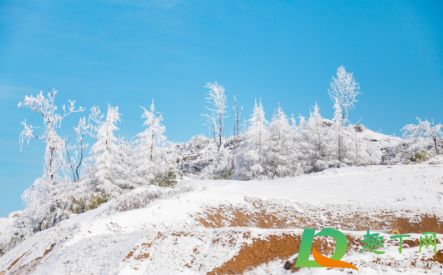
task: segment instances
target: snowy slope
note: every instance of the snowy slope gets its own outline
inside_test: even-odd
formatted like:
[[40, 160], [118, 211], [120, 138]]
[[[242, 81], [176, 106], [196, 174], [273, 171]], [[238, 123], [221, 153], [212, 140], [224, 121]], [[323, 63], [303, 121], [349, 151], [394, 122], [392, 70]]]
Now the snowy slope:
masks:
[[[233, 196], [251, 196], [263, 198], [274, 198], [315, 203], [349, 204], [364, 205], [420, 206], [435, 207], [443, 206], [443, 175], [441, 165], [417, 165], [376, 166], [358, 167], [351, 167], [336, 169], [329, 169], [322, 172], [302, 176], [294, 178], [265, 181], [200, 181], [186, 182], [186, 186], [191, 186], [199, 190], [203, 189], [207, 192], [213, 193], [227, 198]], [[431, 189], [436, 192], [426, 192]]]
[[[184, 191], [162, 196], [147, 203], [145, 207], [121, 212], [117, 210], [120, 204], [153, 192], [167, 192], [154, 187], [134, 190], [123, 198], [103, 204], [97, 209], [73, 216], [54, 227], [43, 231], [28, 239], [0, 258], [0, 274], [244, 274], [290, 274], [291, 270], [282, 269], [287, 260], [292, 261], [296, 255], [303, 228], [317, 228], [332, 227], [342, 230], [353, 240], [361, 240], [367, 229], [379, 232], [389, 240], [386, 230], [395, 228], [405, 233], [413, 233], [416, 240], [421, 232], [432, 231], [443, 233], [443, 158], [439, 157], [425, 163], [406, 165], [354, 167], [338, 169], [329, 169], [319, 173], [292, 178], [268, 181], [237, 181], [197, 180], [181, 182], [178, 188]], [[396, 269], [391, 267], [361, 267], [361, 274], [391, 274], [397, 272], [404, 274], [440, 274], [437, 268]], [[434, 254], [428, 248], [419, 255], [417, 247], [405, 248], [402, 255], [395, 253], [399, 243], [392, 242], [384, 248], [387, 252], [385, 259], [407, 259], [412, 254], [415, 262], [418, 257], [432, 258]], [[343, 260], [356, 262], [377, 260], [373, 254], [358, 254], [361, 248], [356, 241]], [[320, 269], [316, 270], [302, 269], [299, 274], [347, 273], [347, 271]], [[322, 239], [324, 254], [330, 253], [334, 243]], [[443, 235], [438, 234], [439, 239], [443, 242]], [[443, 249], [440, 243], [438, 249]]]

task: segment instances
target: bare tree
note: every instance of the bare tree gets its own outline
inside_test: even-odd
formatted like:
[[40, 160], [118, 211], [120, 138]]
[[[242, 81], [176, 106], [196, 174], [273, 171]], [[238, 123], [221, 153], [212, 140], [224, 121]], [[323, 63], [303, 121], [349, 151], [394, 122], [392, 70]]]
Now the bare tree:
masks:
[[355, 108], [354, 103], [357, 102], [356, 97], [359, 93], [360, 84], [356, 82], [353, 76], [353, 73], [347, 73], [343, 65], [337, 68], [337, 78], [332, 77], [332, 80], [330, 84], [330, 88], [328, 91], [331, 99], [334, 103], [338, 102], [342, 111], [342, 120], [343, 126], [348, 120], [348, 115], [350, 110]]
[[83, 130], [92, 138], [96, 140], [98, 140], [98, 132], [100, 128], [104, 122], [101, 120], [104, 118], [104, 114], [103, 114], [98, 106], [93, 106], [90, 111], [92, 111], [91, 112], [88, 118], [88, 123], [83, 123]]
[[90, 123], [86, 124], [85, 118], [81, 118], [77, 127], [73, 127], [76, 134], [76, 139], [77, 143], [76, 145], [72, 145], [68, 143], [70, 136], [70, 132], [66, 142], [66, 153], [69, 166], [71, 171], [73, 175], [74, 182], [79, 181], [80, 179], [80, 175], [79, 171], [83, 161], [84, 155], [84, 149], [88, 147], [88, 144], [84, 144], [84, 135], [88, 133], [88, 131], [92, 126]]
[[98, 129], [102, 126], [103, 122], [104, 115], [98, 106], [93, 106], [90, 111], [91, 111], [87, 123], [85, 117], [81, 118], [77, 127], [73, 127], [76, 134], [76, 138], [77, 144], [73, 145], [69, 144], [68, 141], [70, 137], [70, 132], [65, 144], [66, 150], [67, 162], [72, 173], [74, 181], [80, 181], [80, 175], [79, 171], [83, 161], [84, 157], [84, 149], [90, 145], [88, 144], [84, 144], [84, 138], [85, 134], [89, 135], [92, 139], [98, 140]]
[[206, 107], [210, 112], [211, 110], [211, 115], [207, 114], [201, 116], [206, 116], [208, 120], [207, 124], [212, 125], [213, 131], [213, 137], [219, 151], [222, 144], [222, 138], [224, 135], [223, 131], [224, 127], [223, 119], [227, 117], [225, 115], [227, 106], [227, 98], [225, 94], [225, 90], [223, 86], [217, 84], [217, 82], [211, 83], [209, 81], [205, 87], [210, 89], [208, 94], [206, 94], [207, 98], [209, 104], [213, 105], [213, 108]]

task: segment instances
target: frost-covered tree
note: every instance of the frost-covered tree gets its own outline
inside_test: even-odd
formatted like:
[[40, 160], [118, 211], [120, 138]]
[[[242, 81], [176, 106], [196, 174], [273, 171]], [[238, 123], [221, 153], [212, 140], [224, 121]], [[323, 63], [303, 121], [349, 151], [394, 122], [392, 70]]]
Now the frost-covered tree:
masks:
[[158, 183], [160, 177], [164, 177], [169, 171], [169, 167], [166, 159], [164, 146], [166, 145], [165, 126], [162, 124], [163, 118], [161, 114], [157, 115], [155, 109], [154, 102], [153, 100], [150, 110], [146, 110], [145, 108], [141, 107], [144, 111], [142, 118], [146, 119], [143, 126], [148, 127], [142, 132], [137, 135], [138, 139], [135, 146], [136, 162], [136, 171], [139, 184], [151, 184], [156, 182]]
[[98, 133], [100, 128], [104, 122], [102, 121], [104, 117], [104, 114], [103, 114], [98, 106], [93, 106], [90, 111], [91, 112], [88, 118], [88, 123], [85, 122], [83, 126], [83, 130], [90, 135], [89, 136], [96, 140], [98, 140]]
[[[53, 211], [50, 219], [48, 218], [57, 202], [59, 198], [59, 188], [72, 183], [66, 176], [69, 168], [66, 162], [66, 139], [58, 135], [57, 129], [61, 127], [62, 120], [71, 113], [83, 111], [83, 108], [75, 109], [75, 101], [71, 101], [67, 112], [65, 105], [62, 106], [63, 114], [57, 113], [57, 107], [55, 104], [55, 97], [58, 92], [54, 90], [52, 93], [48, 93], [47, 97], [43, 96], [42, 92], [36, 96], [26, 96], [24, 101], [19, 103], [18, 107], [26, 107], [42, 115], [43, 121], [42, 133], [39, 135], [34, 134], [35, 128], [31, 125], [27, 125], [26, 120], [22, 123], [24, 129], [20, 136], [20, 142], [22, 146], [25, 141], [29, 142], [31, 138], [36, 138], [46, 143], [44, 171], [43, 177], [36, 179], [32, 186], [23, 192], [22, 199], [26, 206], [25, 210], [20, 216], [16, 224], [17, 234], [20, 234], [22, 239], [45, 227], [49, 224], [66, 217], [66, 214]], [[60, 176], [62, 171], [65, 177]]]
[[343, 110], [337, 98], [336, 101], [334, 105], [334, 110], [335, 108], [333, 121], [335, 124], [335, 128], [336, 148], [336, 153], [338, 161], [342, 161], [344, 142], [344, 129], [343, 125], [344, 125], [343, 119], [344, 121], [343, 114]]
[[93, 178], [96, 185], [97, 189], [107, 193], [111, 193], [117, 189], [116, 181], [117, 176], [116, 174], [117, 156], [118, 154], [117, 139], [114, 134], [114, 131], [119, 130], [116, 125], [120, 120], [120, 113], [118, 113], [118, 107], [113, 107], [108, 105], [106, 120], [99, 126], [97, 134], [97, 142], [91, 147], [92, 160], [94, 164], [93, 173]]
[[71, 171], [73, 175], [74, 182], [80, 181], [80, 168], [83, 162], [84, 158], [84, 150], [90, 145], [84, 142], [84, 137], [88, 130], [90, 126], [86, 124], [86, 122], [84, 117], [79, 120], [79, 123], [77, 127], [73, 127], [76, 135], [76, 141], [77, 143], [73, 145], [69, 143], [68, 144], [70, 135], [66, 141], [66, 152], [67, 162]]
[[362, 159], [361, 165], [378, 165], [381, 163], [383, 154], [381, 150], [374, 143], [369, 140], [368, 140], [362, 143], [362, 151], [365, 156], [365, 157], [360, 158]]
[[227, 97], [225, 94], [225, 88], [216, 82], [212, 83], [207, 82], [209, 83], [204, 87], [210, 89], [208, 94], [206, 94], [208, 102], [214, 107], [206, 107], [207, 110], [211, 111], [211, 115], [207, 114], [201, 116], [207, 117], [209, 126], [212, 126], [214, 140], [217, 145], [219, 151], [222, 144], [222, 139], [224, 135], [224, 120], [227, 107]]
[[48, 93], [47, 97], [43, 96], [42, 92], [35, 97], [33, 96], [26, 96], [24, 101], [19, 103], [17, 107], [26, 107], [41, 114], [43, 118], [43, 133], [40, 135], [35, 135], [33, 126], [27, 124], [25, 119], [22, 123], [24, 129], [20, 135], [20, 142], [22, 146], [26, 140], [28, 144], [31, 138], [36, 138], [46, 143], [44, 173], [43, 178], [47, 185], [56, 185], [58, 178], [58, 171], [61, 169], [65, 171], [68, 169], [66, 164], [65, 157], [66, 142], [64, 138], [60, 137], [57, 133], [57, 128], [61, 127], [62, 120], [71, 113], [83, 111], [83, 108], [75, 109], [75, 101], [69, 101], [70, 105], [68, 108], [68, 112], [66, 112], [66, 106], [62, 105], [63, 114], [56, 113], [57, 107], [54, 102], [57, 91], [54, 89], [52, 93]]
[[290, 145], [289, 152], [292, 170], [293, 174], [303, 174], [305, 169], [304, 164], [303, 152], [302, 149], [306, 142], [301, 138], [303, 137], [301, 133], [302, 128], [301, 124], [306, 124], [303, 117], [300, 115], [300, 126], [298, 126], [295, 118], [292, 113], [290, 121], [291, 121], [290, 128]]
[[335, 155], [333, 141], [334, 132], [331, 121], [321, 117], [320, 108], [317, 104], [310, 110], [310, 118], [306, 121], [304, 117], [300, 115], [299, 137], [299, 148], [302, 159], [302, 169], [305, 173], [321, 171], [334, 165], [333, 155]]
[[137, 187], [136, 180], [137, 182], [135, 167], [135, 154], [133, 148], [133, 141], [126, 141], [123, 137], [119, 137], [118, 142], [118, 149], [116, 171], [116, 181], [117, 185], [125, 189], [132, 189]]
[[363, 125], [354, 125], [350, 124], [344, 128], [344, 133], [350, 140], [348, 144], [348, 157], [350, 161], [349, 164], [358, 166], [363, 165], [373, 165], [380, 164], [381, 162], [382, 153], [378, 147], [371, 140], [364, 137], [363, 133], [364, 129]]
[[269, 123], [270, 141], [270, 149], [268, 159], [268, 166], [272, 177], [283, 177], [293, 175], [294, 171], [292, 165], [291, 153], [293, 153], [291, 149], [292, 149], [293, 133], [290, 125], [288, 121], [287, 117], [284, 113], [280, 105], [273, 116], [270, 125]]
[[316, 157], [315, 144], [315, 138], [312, 137], [308, 121], [301, 115], [299, 115], [299, 126], [297, 127], [295, 123], [294, 117], [292, 122], [293, 128], [297, 128], [297, 133], [299, 134], [294, 136], [294, 144], [298, 144], [297, 148], [300, 156], [299, 161], [301, 165], [301, 173], [308, 173], [312, 171], [312, 166], [315, 161]]
[[237, 148], [239, 145], [239, 136], [240, 126], [241, 116], [243, 108], [241, 105], [240, 112], [238, 110], [236, 97], [234, 96], [235, 105], [233, 108], [235, 112], [235, 118], [233, 135], [234, 137], [234, 149], [238, 149]]
[[335, 146], [335, 155], [337, 160], [342, 163], [351, 163], [352, 157], [349, 156], [352, 146], [352, 139], [351, 135], [344, 126], [345, 122], [343, 116], [343, 111], [340, 104], [337, 99], [334, 105], [335, 110], [333, 119], [334, 125], [335, 134], [334, 132]]
[[347, 128], [347, 129], [351, 134], [352, 132], [353, 142], [354, 160], [354, 164], [358, 166], [358, 165], [362, 165], [367, 163], [368, 161], [369, 163], [369, 154], [368, 154], [362, 149], [362, 145], [365, 141], [360, 137], [355, 125], [349, 124]]
[[81, 118], [77, 127], [73, 127], [77, 138], [76, 139], [77, 143], [73, 145], [68, 142], [69, 136], [66, 142], [66, 148], [67, 162], [70, 169], [73, 175], [74, 182], [80, 181], [80, 168], [83, 163], [85, 163], [85, 170], [90, 177], [89, 174], [94, 173], [93, 165], [90, 161], [94, 159], [90, 158], [84, 159], [84, 150], [90, 145], [84, 142], [85, 135], [89, 135], [92, 139], [98, 140], [98, 133], [99, 129], [104, 122], [102, 120], [104, 116], [98, 106], [92, 106], [90, 114], [87, 121], [85, 117]]
[[326, 131], [323, 126], [323, 119], [320, 113], [320, 109], [316, 102], [311, 112], [308, 121], [311, 136], [310, 138], [312, 145], [313, 143], [312, 150], [314, 154], [315, 161], [322, 160], [326, 153], [326, 144], [327, 140], [325, 140], [325, 135]]
[[265, 118], [265, 113], [260, 100], [260, 103], [255, 102], [253, 113], [248, 121], [249, 123], [247, 130], [242, 137], [242, 144], [235, 169], [235, 176], [242, 179], [265, 178], [269, 177], [266, 165], [268, 160], [269, 144], [270, 134], [268, 128], [268, 123]]
[[417, 119], [419, 123], [416, 125], [411, 124], [407, 125], [400, 130], [404, 132], [402, 137], [415, 140], [419, 142], [423, 139], [431, 139], [435, 149], [437, 153], [439, 153], [437, 140], [443, 136], [443, 132], [441, 130], [442, 126], [440, 123], [435, 125], [433, 119], [430, 123], [426, 120], [422, 122], [420, 118]]
[[337, 101], [342, 111], [342, 123], [346, 123], [348, 120], [348, 115], [350, 110], [355, 108], [354, 103], [357, 102], [356, 97], [359, 93], [360, 84], [356, 82], [353, 76], [353, 73], [347, 73], [344, 66], [340, 66], [337, 70], [337, 78], [332, 77], [332, 80], [330, 84], [330, 88], [328, 91], [331, 99], [336, 105]]

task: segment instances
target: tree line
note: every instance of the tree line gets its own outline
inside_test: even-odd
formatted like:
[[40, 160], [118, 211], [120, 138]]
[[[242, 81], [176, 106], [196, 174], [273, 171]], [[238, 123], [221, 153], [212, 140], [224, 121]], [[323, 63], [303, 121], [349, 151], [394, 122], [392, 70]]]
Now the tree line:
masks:
[[[28, 96], [17, 106], [31, 109], [43, 117], [42, 135], [35, 134], [35, 127], [24, 121], [20, 141], [22, 145], [35, 138], [46, 144], [43, 174], [22, 196], [27, 207], [21, 219], [22, 227], [40, 230], [68, 217], [70, 212], [78, 213], [97, 206], [107, 200], [134, 188], [153, 184], [159, 186], [173, 186], [177, 181], [177, 175], [183, 174], [176, 160], [182, 158], [178, 145], [167, 140], [162, 114], [156, 111], [153, 100], [149, 109], [141, 107], [144, 130], [130, 140], [116, 136], [121, 115], [117, 106], [108, 105], [106, 112], [102, 112], [99, 107], [93, 105], [88, 116], [80, 118], [77, 126], [73, 128], [73, 136], [60, 136], [57, 132], [66, 116], [85, 111], [83, 107], [75, 108], [75, 101], [69, 101], [68, 107], [62, 105], [62, 112], [58, 111], [55, 101], [57, 90], [45, 96], [41, 93], [36, 96]], [[238, 107], [234, 95], [234, 106], [235, 118], [232, 137], [225, 137], [225, 121], [228, 105], [224, 87], [216, 82], [206, 84], [208, 92], [205, 96], [210, 106], [206, 108], [210, 113], [204, 114], [211, 131], [214, 150], [206, 152], [210, 156], [198, 162], [206, 162], [200, 177], [208, 179], [218, 178], [244, 180], [259, 179], [272, 179], [295, 176], [335, 167], [381, 164], [388, 151], [363, 134], [364, 126], [350, 123], [349, 114], [354, 107], [361, 90], [353, 75], [340, 66], [331, 81], [328, 92], [333, 104], [334, 114], [330, 120], [322, 117], [319, 105], [313, 105], [308, 118], [287, 116], [280, 106], [274, 111], [271, 121], [267, 121], [261, 100], [256, 101], [249, 119], [242, 122], [243, 107]], [[419, 120], [418, 125], [406, 125], [402, 130], [409, 143], [405, 146], [404, 140], [399, 139], [399, 143], [390, 151], [400, 150], [412, 160], [425, 149], [438, 154], [441, 147], [441, 124]], [[86, 138], [94, 141], [90, 150]], [[188, 143], [198, 142], [194, 138]]]

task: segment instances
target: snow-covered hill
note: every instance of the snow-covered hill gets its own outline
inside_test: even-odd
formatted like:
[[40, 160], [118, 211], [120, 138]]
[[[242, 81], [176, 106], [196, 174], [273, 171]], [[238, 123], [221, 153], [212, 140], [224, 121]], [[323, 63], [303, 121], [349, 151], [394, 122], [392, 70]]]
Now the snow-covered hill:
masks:
[[[234, 143], [232, 137], [224, 140], [221, 152], [221, 164], [216, 162], [218, 155], [217, 147], [212, 138], [201, 136], [195, 136], [190, 141], [171, 145], [168, 149], [168, 155], [175, 169], [181, 173], [184, 178], [201, 179], [211, 179], [215, 177], [220, 177], [219, 173], [232, 166], [231, 162], [234, 152]], [[357, 132], [358, 137], [364, 142], [373, 144], [377, 149], [382, 150], [385, 154], [390, 153], [387, 149], [395, 148], [402, 140], [401, 138], [372, 131], [366, 128], [362, 125], [356, 125], [360, 132]], [[327, 125], [332, 125], [331, 120], [323, 119], [323, 122]]]
[[[352, 261], [360, 270], [357, 274], [390, 274], [398, 272], [402, 274], [440, 274], [440, 267], [422, 268], [396, 268], [389, 266], [361, 267], [361, 262], [397, 261], [411, 259], [415, 265], [418, 259], [443, 265], [443, 157], [439, 156], [427, 162], [409, 165], [353, 167], [326, 170], [322, 172], [286, 179], [259, 181], [190, 180], [182, 182], [173, 190], [153, 186], [136, 189], [95, 209], [79, 215], [75, 215], [51, 228], [40, 232], [23, 242], [0, 258], [0, 274], [242, 274], [288, 274], [295, 272], [302, 274], [349, 274], [350, 270], [304, 269], [296, 270], [293, 266], [300, 245], [302, 229], [332, 227], [343, 231], [348, 237], [348, 251], [343, 261]], [[420, 254], [415, 242], [407, 243], [402, 254], [398, 253], [398, 240], [390, 240], [388, 232], [396, 228], [402, 233], [412, 233], [411, 239], [417, 240], [422, 232], [437, 232], [439, 240], [437, 255], [425, 247]], [[386, 254], [381, 256], [371, 253], [359, 253], [362, 247], [360, 243], [367, 229], [384, 235]], [[319, 252], [329, 256], [334, 251], [334, 242], [327, 238], [316, 238], [314, 245]], [[8, 222], [3, 218], [0, 222], [0, 232]]]

